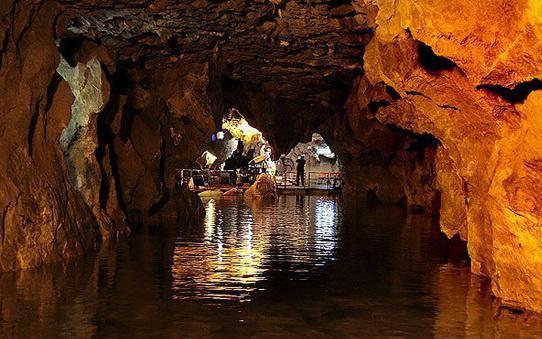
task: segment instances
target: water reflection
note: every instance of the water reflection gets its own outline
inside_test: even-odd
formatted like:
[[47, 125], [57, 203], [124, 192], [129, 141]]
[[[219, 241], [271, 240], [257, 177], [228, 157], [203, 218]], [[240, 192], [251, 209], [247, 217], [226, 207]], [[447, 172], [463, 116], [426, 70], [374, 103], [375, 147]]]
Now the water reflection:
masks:
[[378, 208], [372, 211], [344, 206], [340, 201], [327, 198], [284, 197], [276, 204], [247, 204], [242, 201], [207, 201], [208, 216], [204, 225], [186, 225], [176, 232], [146, 230], [127, 241], [103, 246], [97, 254], [84, 257], [67, 265], [52, 265], [44, 268], [0, 275], [0, 338], [177, 337], [246, 337], [250, 336], [315, 337], [394, 337], [479, 338], [541, 337], [542, 332], [539, 318], [497, 310], [492, 300], [487, 283], [470, 274], [465, 262], [450, 263], [443, 254], [437, 235], [426, 219], [420, 216], [405, 216], [400, 209]]
[[[326, 262], [333, 258], [337, 243], [337, 232], [340, 216], [337, 199], [323, 197], [315, 198], [315, 204], [304, 203], [305, 197], [297, 197], [295, 204], [293, 199], [283, 199], [279, 204], [262, 202], [252, 203], [241, 200], [205, 200], [206, 216], [204, 221], [205, 233], [204, 238], [197, 234], [181, 234], [175, 244], [172, 268], [174, 298], [224, 301], [228, 300], [245, 302], [250, 300], [255, 291], [266, 289], [262, 286], [258, 287], [257, 283], [264, 280], [269, 271], [278, 270], [287, 272], [291, 279], [307, 279], [314, 269], [325, 266]], [[294, 209], [297, 213], [291, 214]]]

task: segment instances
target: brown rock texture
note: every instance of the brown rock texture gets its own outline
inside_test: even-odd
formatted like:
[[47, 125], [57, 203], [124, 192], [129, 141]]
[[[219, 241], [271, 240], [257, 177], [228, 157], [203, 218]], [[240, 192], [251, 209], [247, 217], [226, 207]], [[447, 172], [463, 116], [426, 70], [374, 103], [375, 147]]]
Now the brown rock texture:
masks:
[[333, 100], [337, 85], [344, 90], [355, 73], [360, 73], [363, 47], [369, 38], [364, 16], [356, 13], [351, 6], [342, 4], [290, 2], [275, 3], [263, 0], [245, 2], [169, 1], [50, 1], [10, 0], [0, 3], [0, 87], [2, 94], [0, 113], [0, 214], [2, 237], [0, 248], [0, 269], [5, 270], [29, 267], [70, 257], [93, 247], [102, 239], [121, 236], [141, 224], [176, 222], [189, 210], [199, 210], [197, 198], [174, 188], [176, 168], [191, 167], [226, 110], [233, 106], [247, 107], [247, 117], [261, 125], [268, 123], [276, 148], [285, 148], [297, 141], [283, 128], [285, 120], [299, 127], [299, 135], [309, 135], [324, 119], [301, 119], [314, 111], [321, 115], [330, 107], [341, 108], [342, 100]]
[[126, 49], [130, 61], [120, 52], [121, 45], [104, 45], [97, 41], [67, 36], [63, 26], [65, 16], [90, 10], [83, 2], [4, 1], [0, 5], [0, 88], [2, 92], [2, 104], [0, 108], [0, 208], [0, 270], [9, 270], [36, 266], [48, 262], [66, 259], [94, 248], [102, 240], [127, 234], [140, 223], [177, 223], [186, 221], [188, 210], [200, 219], [199, 200], [191, 194], [174, 190], [175, 168], [190, 164], [208, 138], [208, 132], [216, 129], [209, 105], [206, 88], [209, 84], [208, 63], [193, 59], [169, 57], [159, 64], [155, 58], [145, 59], [145, 51]]
[[506, 304], [542, 311], [542, 263], [540, 259], [541, 239], [539, 207], [542, 203], [539, 141], [541, 93], [532, 91], [540, 89], [541, 55], [542, 50], [541, 39], [540, 5], [535, 1], [423, 1], [377, 1], [366, 1], [374, 8], [375, 35], [364, 56], [366, 76], [372, 86], [386, 85], [392, 87], [398, 94], [397, 98], [378, 110], [376, 117], [379, 121], [421, 134], [428, 133], [440, 142], [436, 157], [437, 184], [441, 192], [441, 228], [450, 237], [458, 233], [467, 240], [473, 272], [491, 277], [493, 293]]
[[278, 198], [277, 184], [274, 177], [268, 174], [263, 173], [263, 174], [258, 175], [254, 184], [249, 187], [244, 194], [245, 199], [266, 200], [277, 200]]
[[54, 3], [40, 4], [29, 2], [20, 4], [10, 1], [3, 1], [0, 6], [1, 27], [0, 34], [3, 42], [0, 48], [0, 91], [2, 98], [0, 109], [0, 149], [0, 228], [2, 238], [0, 244], [0, 269], [5, 270], [35, 266], [50, 261], [71, 257], [93, 247], [98, 237], [97, 221], [88, 205], [67, 179], [68, 170], [59, 142], [63, 128], [68, 125], [73, 99], [69, 86], [56, 75], [59, 58], [54, 42], [54, 33], [51, 23], [59, 8]]

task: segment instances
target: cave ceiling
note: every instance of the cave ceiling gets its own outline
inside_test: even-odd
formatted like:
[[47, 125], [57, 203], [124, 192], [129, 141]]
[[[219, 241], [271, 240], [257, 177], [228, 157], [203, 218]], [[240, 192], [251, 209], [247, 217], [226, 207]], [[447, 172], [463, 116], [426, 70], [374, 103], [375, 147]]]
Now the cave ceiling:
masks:
[[57, 39], [86, 38], [98, 43], [112, 52], [116, 60], [158, 70], [166, 65], [188, 57], [210, 63], [220, 77], [258, 87], [275, 97], [303, 102], [304, 106], [329, 105], [331, 91], [339, 83], [347, 86], [354, 75], [362, 73], [362, 60], [365, 46], [370, 39], [372, 33], [363, 10], [343, 1], [273, 1], [263, 0], [241, 1], [176, 1], [63, 1], [66, 9], [57, 19]]

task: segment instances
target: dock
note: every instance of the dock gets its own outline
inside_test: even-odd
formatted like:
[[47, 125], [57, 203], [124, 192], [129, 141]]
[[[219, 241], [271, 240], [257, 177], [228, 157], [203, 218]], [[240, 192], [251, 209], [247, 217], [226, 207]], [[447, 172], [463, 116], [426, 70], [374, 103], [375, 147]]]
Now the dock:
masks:
[[[275, 175], [278, 193], [285, 195], [336, 195], [341, 193], [343, 182], [343, 174], [340, 172], [306, 172], [304, 186], [300, 181], [299, 186], [296, 182], [296, 172], [288, 172]], [[183, 169], [177, 170], [178, 178], [184, 185], [190, 178], [195, 185], [190, 189], [197, 193], [210, 190], [219, 190], [223, 192], [227, 192], [233, 188], [241, 188], [245, 190], [252, 184], [258, 173], [246, 173], [242, 175], [244, 182], [240, 185], [236, 185], [230, 181], [230, 177], [233, 173], [230, 171], [212, 170]]]

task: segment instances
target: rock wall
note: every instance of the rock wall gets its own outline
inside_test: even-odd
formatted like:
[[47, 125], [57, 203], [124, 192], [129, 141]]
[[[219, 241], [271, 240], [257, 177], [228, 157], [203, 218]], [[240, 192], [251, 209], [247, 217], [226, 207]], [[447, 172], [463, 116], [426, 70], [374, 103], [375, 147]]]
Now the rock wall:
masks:
[[268, 174], [263, 173], [263, 174], [258, 175], [255, 182], [245, 191], [244, 195], [245, 199], [262, 200], [277, 200], [278, 198], [277, 184], [274, 177]]
[[54, 32], [51, 23], [59, 8], [53, 3], [46, 3], [3, 1], [0, 7], [1, 26], [0, 33], [2, 44], [0, 50], [0, 90], [2, 101], [0, 108], [0, 213], [1, 240], [0, 245], [0, 270], [7, 270], [35, 266], [46, 262], [68, 258], [94, 247], [99, 235], [97, 223], [91, 209], [73, 187], [67, 176], [68, 169], [59, 142], [63, 130], [70, 118], [73, 99], [69, 86], [55, 73], [60, 60], [54, 41]]
[[140, 223], [162, 223], [177, 224], [194, 214], [200, 219], [199, 200], [190, 194], [174, 189], [175, 168], [195, 159], [199, 144], [207, 140], [207, 130], [215, 130], [206, 88], [209, 84], [208, 63], [170, 58], [161, 63], [140, 61], [145, 58], [128, 49], [130, 60], [126, 59], [117, 46], [103, 46], [100, 41], [74, 37], [63, 37], [63, 15], [70, 15], [69, 2], [62, 4], [52, 1], [4, 1], [0, 6], [0, 90], [2, 97], [0, 108], [0, 207], [0, 271], [31, 267], [54, 261], [64, 260], [95, 248], [101, 240], [126, 235]]
[[506, 304], [542, 311], [542, 269], [540, 257], [542, 242], [540, 207], [542, 203], [541, 186], [540, 148], [537, 144], [541, 116], [539, 110], [542, 94], [533, 91], [540, 89], [541, 62], [541, 6], [535, 1], [514, 1], [488, 0], [475, 3], [468, 1], [365, 1], [373, 10], [372, 21], [377, 30], [364, 55], [366, 78], [372, 86], [387, 85], [399, 95], [378, 111], [376, 117], [380, 122], [393, 125], [421, 134], [432, 134], [441, 144], [436, 155], [437, 182], [441, 192], [441, 229], [450, 237], [456, 234], [467, 240], [473, 271], [491, 278], [493, 293]]
[[338, 155], [345, 172], [346, 186], [344, 190], [346, 198], [353, 200], [366, 200], [389, 204], [402, 204], [415, 211], [424, 211], [428, 213], [438, 212], [439, 193], [437, 189], [434, 170], [438, 140], [427, 134], [419, 134], [380, 122], [376, 117], [377, 112], [396, 98], [398, 93], [384, 84], [371, 85], [364, 76], [354, 80], [344, 111], [329, 117], [325, 124], [320, 125], [320, 130]]

